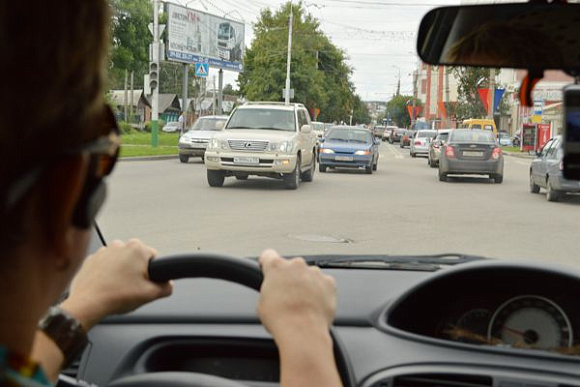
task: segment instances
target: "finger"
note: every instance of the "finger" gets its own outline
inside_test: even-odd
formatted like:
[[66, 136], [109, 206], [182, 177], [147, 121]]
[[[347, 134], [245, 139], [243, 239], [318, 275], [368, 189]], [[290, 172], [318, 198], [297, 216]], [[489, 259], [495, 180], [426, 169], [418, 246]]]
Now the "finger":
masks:
[[302, 267], [306, 267], [307, 265], [306, 261], [301, 257], [298, 257], [291, 259], [290, 262], [295, 265], [298, 266]]
[[276, 251], [271, 249], [267, 249], [260, 255], [259, 262], [262, 268], [262, 271], [265, 273], [272, 269], [278, 266], [283, 260]]
[[313, 272], [320, 273], [321, 273], [321, 271], [320, 267], [319, 267], [315, 265], [311, 265], [313, 266], [309, 266], [309, 270]]

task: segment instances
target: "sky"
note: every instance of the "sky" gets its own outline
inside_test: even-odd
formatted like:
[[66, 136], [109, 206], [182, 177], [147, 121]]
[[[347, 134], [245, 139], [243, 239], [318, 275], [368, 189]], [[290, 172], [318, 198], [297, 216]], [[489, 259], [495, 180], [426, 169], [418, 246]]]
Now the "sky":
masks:
[[[348, 63], [353, 69], [352, 79], [355, 85], [356, 91], [364, 101], [388, 101], [395, 92], [399, 75], [401, 80], [401, 93], [411, 95], [413, 90], [412, 81], [412, 71], [417, 68], [419, 59], [416, 54], [416, 35], [421, 19], [429, 10], [438, 6], [459, 4], [459, 0], [306, 0], [302, 3], [309, 13], [320, 21], [321, 29], [331, 40], [337, 46], [344, 50], [349, 58]], [[243, 22], [245, 26], [245, 43], [248, 48], [253, 40], [253, 24], [258, 18], [261, 10], [268, 7], [277, 11], [285, 1], [281, 0], [171, 0], [171, 2], [209, 13]], [[230, 83], [236, 88], [237, 72], [225, 71], [224, 76], [224, 85]], [[210, 68], [209, 82], [218, 71]]]

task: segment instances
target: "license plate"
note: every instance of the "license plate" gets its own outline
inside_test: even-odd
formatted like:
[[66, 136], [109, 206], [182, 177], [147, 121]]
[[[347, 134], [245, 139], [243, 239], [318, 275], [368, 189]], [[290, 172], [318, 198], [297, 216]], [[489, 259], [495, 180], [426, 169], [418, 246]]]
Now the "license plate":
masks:
[[253, 165], [258, 165], [259, 163], [259, 158], [257, 157], [234, 157], [234, 164]]
[[353, 157], [343, 156], [336, 156], [335, 159], [337, 161], [353, 161], [354, 159]]
[[479, 157], [483, 156], [483, 151], [463, 151], [463, 156], [475, 157]]
[[205, 149], [207, 146], [207, 144], [203, 143], [193, 143], [191, 146], [194, 148], [201, 148]]

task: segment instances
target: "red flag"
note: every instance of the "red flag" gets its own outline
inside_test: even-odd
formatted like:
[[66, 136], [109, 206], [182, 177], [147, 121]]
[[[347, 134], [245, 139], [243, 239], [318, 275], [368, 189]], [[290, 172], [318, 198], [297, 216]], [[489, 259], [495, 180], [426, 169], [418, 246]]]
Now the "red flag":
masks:
[[490, 90], [485, 88], [479, 88], [478, 91], [478, 93], [486, 111], [486, 112], [489, 111], [490, 103]]
[[442, 118], [447, 118], [447, 113], [444, 102], [443, 101], [439, 101], [438, 104], [439, 109], [442, 115]]
[[411, 120], [415, 119], [413, 117], [413, 107], [411, 106], [407, 106], [408, 113]]

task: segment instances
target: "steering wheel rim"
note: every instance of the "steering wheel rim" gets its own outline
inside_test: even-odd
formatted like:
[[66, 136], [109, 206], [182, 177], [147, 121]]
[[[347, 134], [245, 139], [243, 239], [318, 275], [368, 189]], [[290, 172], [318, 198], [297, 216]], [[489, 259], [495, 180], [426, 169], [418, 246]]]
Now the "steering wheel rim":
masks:
[[[257, 261], [249, 259], [243, 259], [220, 254], [200, 253], [191, 253], [155, 258], [149, 262], [148, 270], [149, 278], [155, 282], [163, 282], [186, 278], [206, 278], [219, 279], [240, 284], [255, 290], [259, 292], [263, 279], [263, 274]], [[355, 385], [353, 373], [343, 345], [331, 326], [330, 332], [333, 342], [334, 353], [336, 364], [343, 386], [348, 387], [354, 387]]]

